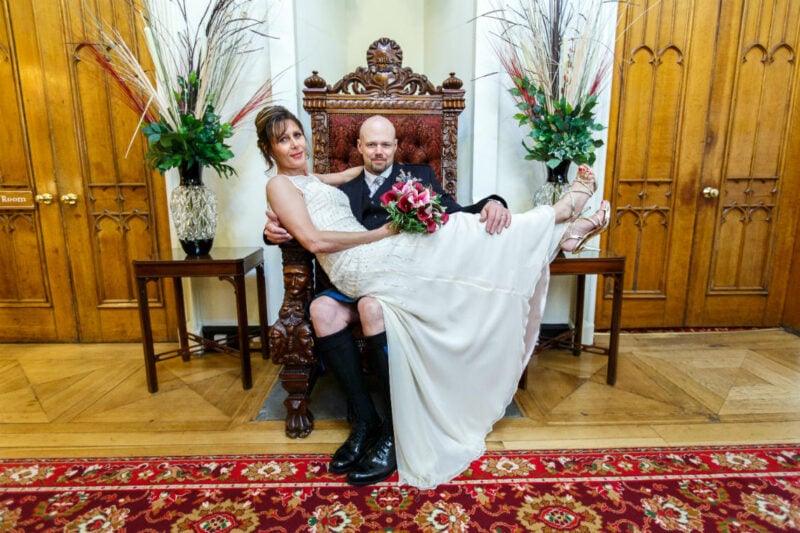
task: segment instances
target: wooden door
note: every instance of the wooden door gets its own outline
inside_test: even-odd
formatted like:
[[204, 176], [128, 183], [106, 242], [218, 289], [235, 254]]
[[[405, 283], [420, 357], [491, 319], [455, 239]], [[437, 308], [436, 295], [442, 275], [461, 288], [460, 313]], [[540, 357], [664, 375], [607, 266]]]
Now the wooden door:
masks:
[[[614, 76], [606, 195], [611, 198], [613, 210], [612, 228], [604, 238], [604, 245], [627, 257], [622, 327], [779, 326], [790, 282], [788, 275], [798, 211], [794, 202], [800, 192], [800, 74], [795, 57], [800, 43], [800, 2], [793, 0], [645, 0], [623, 8], [625, 33], [617, 40], [616, 57], [621, 66]], [[611, 305], [608, 286], [598, 296], [598, 326], [608, 326]]]
[[[136, 17], [126, 2], [97, 2], [22, 0], [0, 0], [0, 112], [3, 118], [0, 152], [0, 341], [137, 341], [140, 337], [131, 259], [170, 246], [163, 184], [144, 164], [142, 136], [136, 134], [138, 117], [124, 103], [82, 44], [87, 40], [84, 24], [91, 24], [94, 14], [83, 11], [91, 6], [128, 38], [136, 33]], [[174, 337], [174, 313], [165, 313], [163, 287], [151, 284], [158, 338]]]

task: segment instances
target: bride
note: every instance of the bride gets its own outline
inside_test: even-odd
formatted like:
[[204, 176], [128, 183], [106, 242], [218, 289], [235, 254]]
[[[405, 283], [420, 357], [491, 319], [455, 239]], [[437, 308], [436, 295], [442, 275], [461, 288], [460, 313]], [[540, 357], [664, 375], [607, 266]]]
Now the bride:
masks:
[[399, 483], [430, 489], [457, 476], [485, 451], [485, 437], [503, 415], [533, 351], [539, 331], [549, 279], [549, 264], [560, 249], [574, 252], [608, 226], [609, 206], [604, 200], [596, 213], [588, 217], [578, 216], [596, 187], [591, 172], [583, 168], [567, 194], [553, 206], [543, 206], [515, 215], [513, 224], [499, 235], [488, 234], [476, 214], [454, 213], [442, 227], [432, 234], [399, 233], [389, 224], [367, 231], [352, 214], [347, 196], [335, 187], [358, 176], [360, 168], [319, 176], [308, 174], [306, 138], [299, 120], [283, 107], [271, 106], [262, 109], [256, 118], [258, 145], [270, 169], [277, 166], [277, 175], [267, 181], [267, 201], [284, 226], [303, 247], [313, 253], [338, 290], [353, 298], [372, 296], [380, 302], [384, 315], [388, 344], [390, 384]]

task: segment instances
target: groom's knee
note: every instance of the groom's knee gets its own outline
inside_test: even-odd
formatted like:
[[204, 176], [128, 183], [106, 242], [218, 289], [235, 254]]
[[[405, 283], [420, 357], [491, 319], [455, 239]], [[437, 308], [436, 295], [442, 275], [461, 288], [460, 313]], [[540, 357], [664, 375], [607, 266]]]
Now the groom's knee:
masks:
[[352, 304], [339, 301], [327, 296], [320, 296], [312, 301], [309, 306], [309, 315], [314, 328], [315, 334], [319, 337], [327, 336], [340, 331], [349, 326], [358, 320], [358, 316], [354, 310]]
[[375, 298], [365, 297], [358, 300], [358, 311], [364, 335], [369, 336], [375, 335], [381, 333], [385, 330], [383, 311], [379, 302]]

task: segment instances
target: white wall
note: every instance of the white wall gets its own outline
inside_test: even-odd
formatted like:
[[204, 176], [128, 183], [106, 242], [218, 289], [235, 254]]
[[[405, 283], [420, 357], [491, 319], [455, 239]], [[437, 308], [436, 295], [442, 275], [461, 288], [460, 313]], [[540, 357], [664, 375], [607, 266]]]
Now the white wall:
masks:
[[[276, 82], [275, 101], [296, 112], [308, 130], [310, 121], [301, 106], [303, 82], [316, 69], [329, 85], [365, 63], [366, 48], [379, 37], [392, 37], [403, 49], [403, 65], [428, 76], [431, 82], [438, 86], [453, 72], [465, 82], [467, 106], [459, 121], [459, 201], [466, 204], [495, 192], [506, 198], [513, 213], [531, 208], [533, 191], [545, 180], [544, 164], [524, 160], [525, 152], [520, 143], [524, 133], [513, 120], [514, 106], [490, 43], [491, 21], [476, 16], [491, 10], [498, 3], [491, 0], [414, 0], [392, 1], [356, 0], [278, 0], [268, 2], [272, 23], [264, 51], [255, 57], [241, 94], [246, 95], [266, 77], [281, 73]], [[227, 182], [211, 178], [205, 181], [217, 191], [220, 201], [220, 215], [215, 246], [262, 246], [261, 233], [265, 219], [264, 164], [256, 149], [254, 128], [248, 124], [234, 139], [235, 165], [241, 175]], [[194, 326], [235, 323], [235, 310], [230, 287], [215, 280], [192, 280]], [[574, 283], [570, 278], [554, 278], [544, 319], [546, 323], [567, 323], [571, 314]], [[269, 321], [274, 321], [283, 296], [281, 265], [278, 250], [264, 245], [267, 264]], [[584, 326], [589, 340], [593, 331], [594, 284], [587, 284], [587, 315]], [[255, 279], [248, 279], [250, 321], [256, 322]], [[594, 168], [602, 191], [605, 152], [601, 150]], [[601, 99], [600, 116], [608, 115], [608, 93]], [[256, 5], [267, 6], [267, 0], [260, 0]], [[611, 41], [614, 28], [609, 27]]]

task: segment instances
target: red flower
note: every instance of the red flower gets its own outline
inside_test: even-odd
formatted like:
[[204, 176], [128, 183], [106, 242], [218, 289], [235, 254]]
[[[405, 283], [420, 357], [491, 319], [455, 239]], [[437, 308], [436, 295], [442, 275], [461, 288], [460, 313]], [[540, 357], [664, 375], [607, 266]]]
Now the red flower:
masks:
[[432, 219], [433, 214], [433, 210], [432, 205], [428, 204], [428, 205], [417, 208], [417, 214], [416, 212], [417, 219], [423, 222], [427, 222], [427, 221]]
[[393, 201], [396, 201], [398, 197], [397, 191], [393, 188], [383, 194], [380, 199], [382, 204], [386, 205]]
[[397, 202], [397, 206], [402, 212], [406, 213], [412, 210], [414, 206], [413, 200], [409, 194], [405, 194], [399, 198]]

